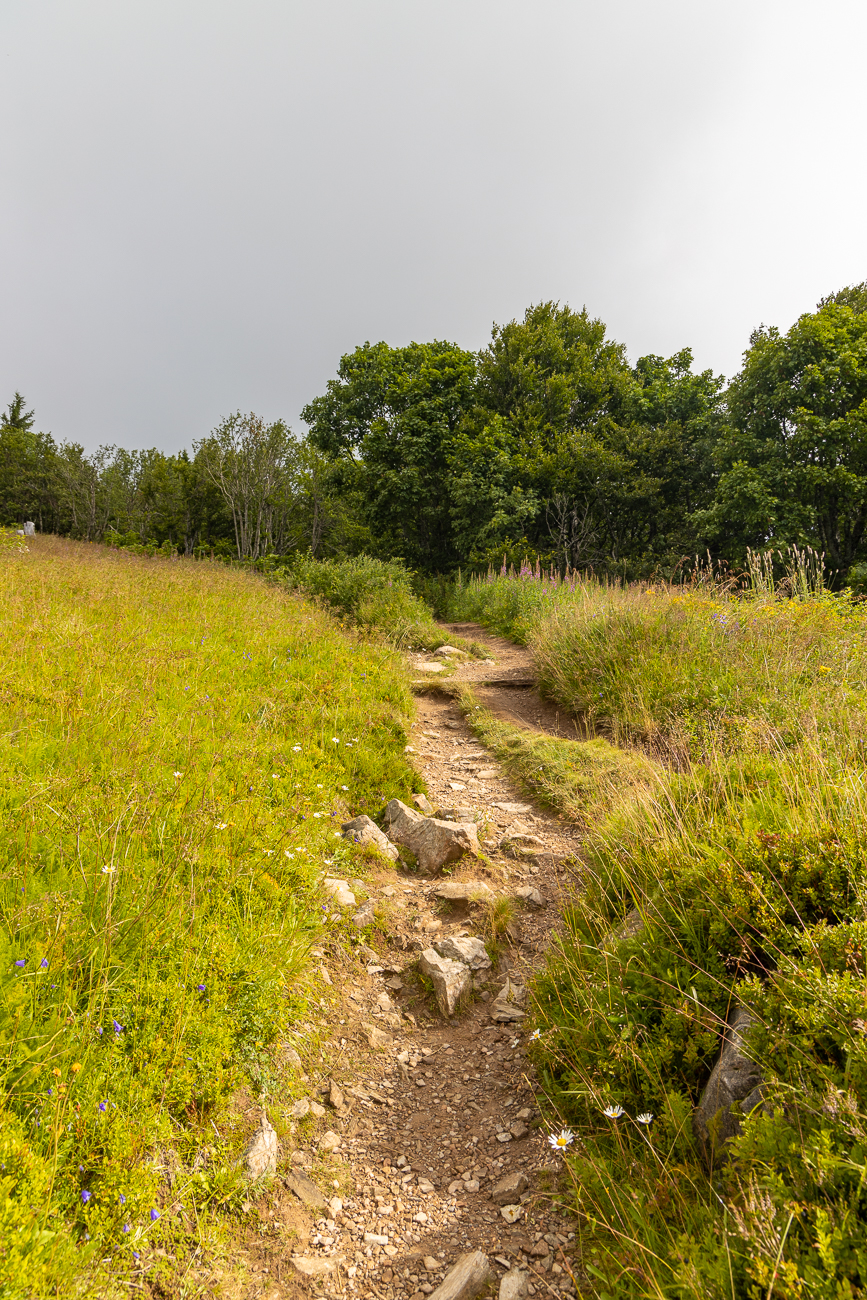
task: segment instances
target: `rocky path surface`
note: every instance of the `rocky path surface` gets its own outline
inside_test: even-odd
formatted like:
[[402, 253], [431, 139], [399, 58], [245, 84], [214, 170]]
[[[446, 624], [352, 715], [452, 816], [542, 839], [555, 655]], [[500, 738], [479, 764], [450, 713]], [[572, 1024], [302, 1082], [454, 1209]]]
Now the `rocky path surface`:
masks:
[[[485, 860], [462, 859], [447, 877], [426, 878], [380, 869], [363, 881], [348, 881], [363, 920], [373, 908], [388, 935], [387, 948], [357, 947], [354, 960], [340, 943], [319, 950], [326, 1032], [317, 1052], [300, 1062], [308, 1095], [293, 1108], [297, 1123], [290, 1160], [282, 1162], [273, 1193], [262, 1201], [235, 1294], [272, 1300], [311, 1295], [408, 1300], [575, 1295], [578, 1272], [573, 1221], [554, 1203], [563, 1163], [546, 1139], [555, 1117], [542, 1118], [521, 1005], [527, 980], [542, 965], [574, 867], [575, 830], [519, 793], [474, 736], [448, 694], [427, 693], [420, 697], [411, 750], [440, 816], [477, 823]], [[451, 630], [487, 645], [493, 661], [462, 661], [453, 675], [476, 683], [484, 703], [519, 724], [574, 737], [574, 732], [534, 692], [529, 654], [472, 626], [456, 625]], [[494, 966], [472, 971], [472, 998], [449, 1019], [440, 1014], [419, 976], [419, 957], [434, 944], [483, 936], [493, 896], [518, 900]], [[413, 658], [420, 677], [425, 656]]]

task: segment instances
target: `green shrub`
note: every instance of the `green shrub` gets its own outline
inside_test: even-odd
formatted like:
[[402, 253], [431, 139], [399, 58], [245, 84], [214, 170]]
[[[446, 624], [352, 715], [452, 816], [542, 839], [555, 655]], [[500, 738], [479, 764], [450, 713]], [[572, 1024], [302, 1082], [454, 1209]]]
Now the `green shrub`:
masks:
[[308, 595], [319, 598], [362, 629], [382, 633], [401, 647], [433, 649], [447, 641], [434, 622], [430, 608], [413, 593], [413, 575], [400, 561], [385, 561], [363, 555], [341, 560], [315, 560], [303, 557], [294, 561], [290, 579]]

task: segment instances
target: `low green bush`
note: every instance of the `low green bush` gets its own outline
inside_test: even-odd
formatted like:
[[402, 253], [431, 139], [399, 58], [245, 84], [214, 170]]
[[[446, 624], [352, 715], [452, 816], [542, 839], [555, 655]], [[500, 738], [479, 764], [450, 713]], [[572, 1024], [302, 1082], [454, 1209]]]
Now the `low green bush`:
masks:
[[318, 598], [362, 629], [377, 632], [404, 648], [432, 649], [446, 643], [446, 638], [434, 622], [430, 608], [413, 592], [413, 575], [400, 561], [386, 561], [365, 555], [345, 559], [319, 560], [302, 557], [293, 562], [289, 580], [306, 594]]

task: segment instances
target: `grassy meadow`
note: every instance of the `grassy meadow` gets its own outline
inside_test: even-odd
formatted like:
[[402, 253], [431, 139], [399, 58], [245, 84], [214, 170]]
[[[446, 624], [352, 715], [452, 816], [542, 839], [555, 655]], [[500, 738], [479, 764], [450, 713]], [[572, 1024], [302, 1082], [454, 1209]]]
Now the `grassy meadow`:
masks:
[[307, 1010], [306, 954], [329, 921], [317, 884], [342, 862], [336, 828], [345, 814], [377, 810], [392, 794], [407, 796], [415, 780], [405, 761], [403, 719], [412, 707], [395, 653], [345, 635], [330, 615], [256, 576], [216, 564], [137, 558], [101, 547], [40, 537], [23, 545], [7, 536], [0, 550], [3, 626], [0, 648], [0, 1071], [0, 1297], [127, 1293], [160, 1246], [184, 1269], [235, 1204], [240, 1136], [228, 1138], [222, 1121], [233, 1092], [243, 1085], [266, 1104], [279, 1132], [285, 1087], [276, 1063], [284, 1036], [303, 1048], [297, 1029]]
[[[528, 572], [494, 575], [457, 586], [450, 611], [526, 642], [532, 648], [545, 693], [581, 719], [590, 743], [508, 736], [468, 698], [469, 716], [528, 786], [585, 824], [581, 884], [566, 913], [564, 933], [536, 987], [536, 1061], [557, 1111], [573, 1135], [564, 1164], [581, 1228], [588, 1290], [599, 1297], [744, 1298], [852, 1297], [867, 1292], [867, 807], [864, 754], [867, 707], [867, 607], [843, 595], [829, 595], [805, 571], [775, 589], [766, 565], [748, 590], [734, 591], [708, 580], [688, 588], [649, 585], [622, 587]], [[747, 1050], [763, 1071], [762, 1091], [728, 1152], [699, 1153], [692, 1115], [719, 1052], [722, 1031], [738, 1006], [754, 1015]]]

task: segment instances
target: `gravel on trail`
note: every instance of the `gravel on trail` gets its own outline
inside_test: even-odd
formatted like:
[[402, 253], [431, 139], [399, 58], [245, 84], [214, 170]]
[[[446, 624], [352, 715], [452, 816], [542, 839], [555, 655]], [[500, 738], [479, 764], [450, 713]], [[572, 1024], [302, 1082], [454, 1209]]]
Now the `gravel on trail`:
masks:
[[[514, 1001], [541, 965], [560, 919], [562, 893], [573, 886], [578, 830], [515, 789], [469, 728], [450, 696], [430, 691], [421, 694], [410, 747], [434, 808], [477, 820], [486, 861], [463, 859], [450, 871], [448, 882], [484, 882], [494, 893], [516, 899], [516, 913], [494, 969], [474, 969], [472, 998], [449, 1019], [443, 1018], [417, 976], [418, 956], [435, 941], [482, 936], [484, 890], [445, 890], [468, 898], [440, 898], [443, 877], [423, 878], [382, 867], [349, 888], [363, 887], [376, 909], [388, 919], [389, 945], [382, 953], [360, 944], [351, 956], [336, 943], [320, 950], [322, 996], [318, 1054], [305, 1062], [310, 1108], [296, 1102], [299, 1124], [289, 1149], [284, 1142], [280, 1172], [254, 1205], [259, 1225], [247, 1233], [238, 1269], [219, 1278], [218, 1295], [261, 1300], [294, 1300], [303, 1296], [427, 1300], [468, 1252], [485, 1252], [493, 1279], [478, 1294], [507, 1296], [573, 1296], [581, 1274], [572, 1216], [556, 1203], [555, 1192], [565, 1190], [562, 1159], [547, 1143], [548, 1128], [560, 1128], [552, 1110], [543, 1119], [536, 1078], [526, 1052], [528, 1031], [519, 1005], [514, 1019], [495, 1018], [499, 992], [508, 981]], [[465, 623], [447, 629], [486, 645], [494, 662], [445, 656], [454, 679], [497, 684], [476, 687], [480, 700], [516, 724], [575, 738], [573, 725], [540, 699], [530, 684], [534, 669], [528, 652]], [[446, 944], [448, 951], [472, 951], [472, 945]], [[251, 1109], [251, 1128], [262, 1113]], [[459, 1294], [447, 1284], [440, 1295]], [[417, 665], [434, 657], [411, 656]]]

